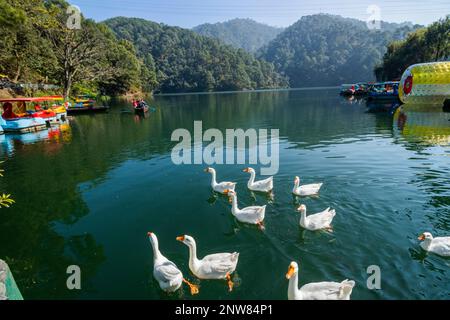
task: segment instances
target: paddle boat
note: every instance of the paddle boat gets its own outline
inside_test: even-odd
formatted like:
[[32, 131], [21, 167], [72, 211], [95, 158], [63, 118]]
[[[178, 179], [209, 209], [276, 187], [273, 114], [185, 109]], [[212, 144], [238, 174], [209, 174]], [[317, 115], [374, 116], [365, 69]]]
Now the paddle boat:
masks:
[[46, 122], [51, 123], [56, 123], [62, 120], [63, 122], [66, 118], [67, 114], [66, 109], [62, 103], [64, 98], [61, 96], [44, 96], [42, 97], [20, 98], [13, 99], [16, 103], [19, 114], [23, 114], [27, 113], [33, 117], [38, 117], [43, 118]]
[[38, 101], [45, 104], [45, 109], [53, 111], [56, 115], [56, 120], [64, 122], [66, 120], [67, 116], [67, 109], [66, 111], [67, 101], [65, 104], [63, 96], [48, 96], [46, 97], [40, 97]]
[[[33, 102], [35, 98], [11, 98], [9, 99], [0, 99], [0, 103], [2, 103], [3, 111], [1, 119], [0, 118], [2, 129], [6, 132], [16, 132], [21, 133], [38, 131], [46, 129], [50, 124], [51, 121], [57, 116], [53, 111], [45, 112], [27, 112], [26, 107], [26, 102]], [[13, 111], [14, 108], [16, 112]]]
[[369, 87], [368, 97], [367, 100], [370, 101], [393, 101], [400, 102], [399, 97], [399, 90], [398, 92], [399, 85], [399, 81], [390, 81], [388, 82], [384, 82], [372, 84]]
[[94, 96], [86, 95], [77, 95], [75, 99], [75, 107], [93, 107], [95, 104], [95, 98]]
[[34, 98], [33, 101], [37, 103], [34, 108], [36, 112], [42, 111], [46, 111], [47, 113], [51, 112], [55, 113], [56, 117], [50, 121], [53, 123], [58, 122], [64, 122], [67, 117], [66, 103], [63, 102], [64, 98], [61, 96], [47, 96], [43, 97]]
[[67, 113], [70, 114], [88, 113], [99, 112], [104, 112], [110, 109], [109, 108], [108, 106], [96, 106], [95, 103], [96, 101], [93, 96], [85, 95], [80, 95], [75, 98], [75, 103], [73, 106], [69, 105], [67, 107]]

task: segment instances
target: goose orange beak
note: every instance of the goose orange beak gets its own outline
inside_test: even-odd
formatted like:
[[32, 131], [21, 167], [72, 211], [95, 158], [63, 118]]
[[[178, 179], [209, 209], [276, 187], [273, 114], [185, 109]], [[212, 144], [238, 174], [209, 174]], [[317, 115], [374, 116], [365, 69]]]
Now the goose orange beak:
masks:
[[245, 168], [244, 170], [243, 168], [243, 172], [249, 172], [249, 168]]
[[147, 235], [150, 236], [154, 233], [151, 232], [148, 232]]
[[290, 266], [289, 265], [288, 272], [286, 274], [286, 279], [290, 279], [294, 273], [295, 271], [294, 267]]
[[204, 172], [208, 172], [209, 171], [207, 167], [206, 169], [205, 167]]
[[226, 189], [222, 192], [226, 195], [231, 191], [228, 189]]
[[426, 235], [422, 234], [418, 237], [418, 240], [422, 241], [425, 240], [425, 236]]
[[185, 239], [185, 237], [183, 236], [179, 236], [175, 238], [177, 239], [175, 240], [183, 242]]

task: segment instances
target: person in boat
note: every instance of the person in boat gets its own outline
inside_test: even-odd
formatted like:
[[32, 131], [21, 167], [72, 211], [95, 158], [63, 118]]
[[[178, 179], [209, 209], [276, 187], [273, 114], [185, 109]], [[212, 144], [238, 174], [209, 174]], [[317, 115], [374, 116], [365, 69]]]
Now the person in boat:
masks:
[[398, 85], [394, 85], [393, 87], [393, 91], [394, 95], [398, 95], [399, 94], [398, 91]]
[[139, 101], [138, 108], [143, 109], [147, 106], [146, 102], [142, 99]]
[[133, 98], [132, 103], [133, 107], [136, 108], [138, 107], [138, 101], [134, 99]]
[[19, 116], [13, 112], [13, 105], [9, 102], [5, 102], [3, 105], [3, 110], [2, 117], [5, 119], [11, 119], [18, 118]]

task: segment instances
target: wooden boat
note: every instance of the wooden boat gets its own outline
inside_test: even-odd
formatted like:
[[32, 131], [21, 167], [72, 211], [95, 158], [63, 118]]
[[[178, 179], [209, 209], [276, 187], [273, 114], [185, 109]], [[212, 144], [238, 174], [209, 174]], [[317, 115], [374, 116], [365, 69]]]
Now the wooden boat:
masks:
[[95, 97], [88, 95], [78, 95], [75, 100], [75, 104], [72, 106], [67, 107], [67, 112], [71, 115], [75, 114], [92, 113], [105, 112], [109, 110], [109, 106], [96, 106], [95, 104], [96, 102]]
[[94, 113], [105, 112], [109, 110], [109, 106], [97, 106], [79, 107], [75, 106], [73, 107], [68, 107], [67, 109], [67, 113], [70, 115], [77, 114], [90, 113]]
[[8, 266], [3, 260], [0, 260], [0, 300], [23, 300], [23, 297], [18, 287]]
[[134, 107], [134, 110], [136, 114], [140, 114], [147, 113], [149, 111], [149, 107], [146, 105], [142, 107]]

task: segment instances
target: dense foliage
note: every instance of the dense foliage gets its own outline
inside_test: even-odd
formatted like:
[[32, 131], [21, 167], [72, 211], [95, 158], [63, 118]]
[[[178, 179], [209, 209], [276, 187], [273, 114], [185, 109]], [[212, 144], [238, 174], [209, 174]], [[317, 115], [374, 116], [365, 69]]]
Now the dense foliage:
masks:
[[134, 47], [130, 42], [117, 40], [111, 30], [104, 25], [81, 17], [81, 29], [71, 29], [66, 26], [70, 15], [66, 12], [68, 4], [61, 0], [49, 0], [45, 1], [35, 0], [0, 0], [0, 22], [2, 26], [0, 30], [0, 73], [7, 75], [12, 81], [29, 82], [46, 82], [60, 85], [63, 89], [65, 97], [70, 94], [73, 87], [81, 88], [88, 87], [105, 94], [119, 94], [135, 90], [140, 90], [143, 84], [149, 84], [147, 80], [152, 78], [151, 73], [136, 56]]
[[381, 60], [386, 50], [386, 45], [393, 40], [401, 39], [409, 32], [418, 27], [405, 24], [399, 25], [381, 22], [381, 30], [369, 30], [365, 22], [358, 20], [323, 14], [305, 16], [281, 33], [264, 48], [260, 51], [259, 55], [268, 61], [273, 62], [277, 70], [286, 74], [290, 78], [290, 87], [318, 86], [374, 80], [373, 70], [376, 63]]
[[248, 19], [234, 19], [225, 22], [212, 24], [206, 23], [193, 28], [193, 31], [201, 35], [217, 38], [225, 43], [233, 46], [237, 48], [241, 48], [249, 52], [254, 53], [263, 46], [267, 44], [283, 31], [283, 28], [274, 27]]
[[[0, 0], [0, 74], [5, 74], [14, 82], [50, 83], [59, 85], [63, 88], [65, 97], [73, 93], [95, 92], [112, 95], [144, 90], [157, 90], [163, 92], [185, 92], [235, 90], [247, 90], [267, 88], [334, 85], [342, 83], [374, 80], [374, 69], [377, 63], [384, 62], [375, 69], [378, 78], [397, 79], [406, 66], [418, 62], [449, 59], [449, 17], [424, 29], [408, 24], [382, 23], [381, 30], [369, 30], [363, 21], [322, 14], [304, 17], [284, 31], [246, 19], [235, 19], [224, 23], [199, 25], [192, 31], [140, 19], [117, 17], [100, 24], [82, 17], [80, 30], [67, 28], [69, 16], [67, 11], [68, 4], [63, 0]], [[246, 51], [254, 51], [263, 45], [255, 55]]]
[[139, 56], [144, 60], [149, 68], [156, 71], [159, 88], [162, 92], [186, 92], [224, 90], [241, 90], [263, 88], [274, 88], [287, 85], [285, 79], [276, 72], [272, 64], [257, 59], [252, 55], [241, 49], [236, 49], [224, 44], [217, 39], [201, 36], [190, 30], [159, 24], [141, 19], [119, 17], [104, 21], [115, 33], [118, 38], [132, 42], [136, 48]]
[[406, 68], [413, 64], [427, 62], [446, 60], [450, 60], [450, 15], [444, 19], [437, 21], [426, 28], [420, 29], [408, 35], [406, 39], [398, 41], [394, 41], [389, 44], [382, 63], [378, 66], [374, 70], [378, 80], [399, 79]]

